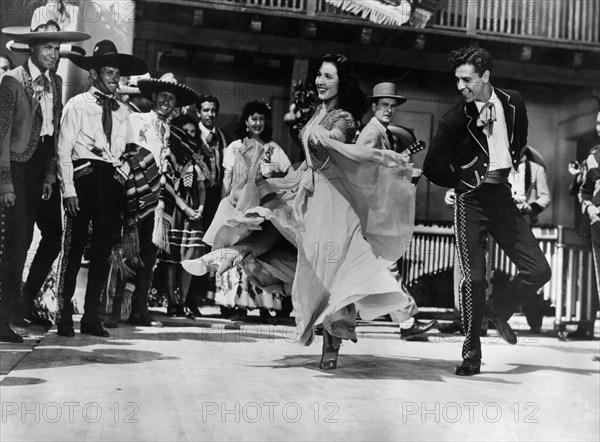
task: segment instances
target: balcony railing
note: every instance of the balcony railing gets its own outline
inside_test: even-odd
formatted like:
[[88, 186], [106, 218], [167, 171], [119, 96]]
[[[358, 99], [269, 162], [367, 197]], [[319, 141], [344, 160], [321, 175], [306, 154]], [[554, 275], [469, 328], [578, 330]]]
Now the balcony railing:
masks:
[[[432, 0], [427, 3], [437, 5], [432, 17], [427, 26], [430, 30], [456, 31], [462, 33], [499, 38], [529, 40], [598, 46], [600, 42], [600, 1], [596, 0]], [[364, 23], [369, 14], [355, 12], [366, 5], [359, 0], [346, 0], [346, 9], [332, 5], [340, 1], [325, 0], [181, 0], [187, 4], [198, 3], [218, 9], [245, 10], [282, 15], [302, 16], [331, 21]], [[379, 22], [383, 23], [380, 11], [378, 11]], [[356, 7], [347, 7], [352, 2], [356, 2]], [[356, 13], [348, 12], [349, 8]]]
[[495, 34], [504, 36], [595, 44], [600, 43], [600, 3], [596, 0], [447, 0], [440, 0], [433, 19], [433, 27], [457, 30], [470, 33]]

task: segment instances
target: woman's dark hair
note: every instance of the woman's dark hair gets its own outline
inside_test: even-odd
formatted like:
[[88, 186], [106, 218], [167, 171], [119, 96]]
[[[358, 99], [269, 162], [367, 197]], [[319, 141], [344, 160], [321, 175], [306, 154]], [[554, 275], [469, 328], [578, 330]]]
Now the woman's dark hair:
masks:
[[176, 127], [185, 131], [183, 128], [187, 124], [192, 124], [196, 129], [196, 134], [194, 138], [188, 136], [189, 140], [193, 142], [194, 148], [201, 145], [200, 140], [200, 131], [198, 127], [198, 122], [194, 118], [187, 114], [181, 114], [171, 120], [171, 126]]
[[339, 81], [338, 106], [342, 109], [348, 112], [359, 122], [367, 110], [367, 101], [366, 96], [360, 88], [359, 83], [351, 63], [348, 58], [341, 54], [325, 54], [320, 57], [320, 62], [319, 69], [322, 64], [326, 62], [334, 64], [337, 70]]
[[486, 70], [492, 71], [493, 65], [493, 59], [490, 53], [484, 49], [478, 48], [471, 48], [465, 47], [455, 51], [451, 51], [449, 55], [448, 63], [451, 70], [453, 72], [460, 66], [467, 64], [471, 64], [479, 75], [481, 77]]
[[264, 102], [256, 101], [247, 102], [244, 107], [241, 119], [238, 128], [238, 135], [242, 140], [247, 134], [247, 129], [246, 122], [251, 115], [257, 113], [265, 117], [265, 126], [260, 138], [265, 142], [270, 142], [272, 138], [271, 112], [268, 106]]
[[7, 55], [3, 53], [0, 53], [0, 58], [3, 58], [7, 60], [9, 64], [9, 70], [11, 70], [14, 68], [14, 64], [11, 58]]
[[188, 114], [180, 114], [180, 115], [176, 117], [171, 120], [171, 125], [178, 126], [176, 127], [182, 128], [187, 124], [193, 124], [197, 129], [198, 123], [193, 117]]

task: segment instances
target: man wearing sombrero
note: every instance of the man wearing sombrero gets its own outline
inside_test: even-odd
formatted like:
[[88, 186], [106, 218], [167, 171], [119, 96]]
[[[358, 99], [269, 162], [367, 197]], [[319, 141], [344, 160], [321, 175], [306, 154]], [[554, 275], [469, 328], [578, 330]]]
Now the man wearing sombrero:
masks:
[[[189, 219], [198, 219], [201, 214], [188, 207], [182, 199], [173, 190], [172, 178], [173, 170], [177, 168], [180, 157], [189, 156], [190, 152], [181, 152], [182, 143], [173, 143], [170, 139], [170, 116], [176, 107], [191, 105], [199, 98], [193, 89], [178, 83], [172, 74], [167, 74], [159, 79], [138, 79], [137, 86], [141, 94], [153, 102], [153, 108], [150, 112], [130, 114], [126, 125], [122, 127], [118, 138], [120, 143], [127, 148], [122, 158], [122, 165], [119, 169], [125, 189], [125, 219], [123, 229], [123, 247], [127, 265], [136, 271], [132, 281], [136, 286], [133, 295], [131, 315], [128, 322], [140, 326], [162, 326], [161, 322], [153, 320], [148, 310], [148, 294], [151, 288], [154, 269], [159, 248], [168, 250], [168, 232], [175, 207], [179, 208]], [[113, 303], [113, 310], [116, 314], [111, 317], [110, 326], [117, 327], [121, 299], [118, 293]]]
[[[62, 111], [62, 79], [53, 72], [58, 59], [60, 43], [88, 40], [89, 34], [73, 31], [61, 31], [57, 23], [51, 20], [43, 23], [38, 22], [42, 17], [33, 15], [31, 27], [11, 27], [2, 29], [3, 33], [13, 38], [16, 43], [27, 44], [31, 54], [26, 63], [6, 73], [2, 78], [0, 88], [0, 340], [7, 342], [23, 342], [22, 338], [10, 328], [9, 321], [19, 295], [22, 275], [28, 249], [32, 239], [34, 222], [42, 221], [41, 229], [50, 224], [60, 225], [60, 200], [53, 201], [51, 213], [39, 214], [43, 201], [49, 201], [52, 196], [52, 185], [56, 180], [56, 148]], [[55, 250], [51, 250], [34, 263], [33, 270], [37, 280], [26, 292], [26, 310], [23, 314], [29, 322], [47, 326], [52, 324], [38, 316], [34, 306], [34, 297], [41, 286], [56, 255]], [[56, 249], [57, 244], [48, 249]]]
[[122, 152], [120, 145], [116, 140], [119, 129], [125, 123], [130, 112], [125, 105], [119, 103], [115, 97], [121, 75], [135, 75], [147, 72], [146, 64], [134, 56], [118, 53], [113, 41], [105, 40], [96, 44], [92, 56], [71, 58], [75, 65], [89, 72], [93, 84], [89, 90], [72, 98], [65, 106], [58, 147], [59, 167], [64, 205], [66, 214], [58, 283], [58, 310], [56, 318], [59, 336], [74, 336], [72, 300], [83, 253], [88, 240], [88, 225], [92, 222], [92, 238], [89, 253], [89, 268], [83, 315], [80, 328], [81, 333], [104, 337], [110, 336], [102, 326], [98, 312], [99, 300], [109, 272], [109, 257], [120, 226], [119, 210], [123, 192], [122, 186], [115, 180], [115, 167]]

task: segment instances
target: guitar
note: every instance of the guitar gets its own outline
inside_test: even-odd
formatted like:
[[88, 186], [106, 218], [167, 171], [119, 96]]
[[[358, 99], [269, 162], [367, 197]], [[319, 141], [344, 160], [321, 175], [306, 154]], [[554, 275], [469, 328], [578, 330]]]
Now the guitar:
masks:
[[[411, 155], [421, 151], [425, 149], [426, 148], [426, 144], [423, 140], [418, 140], [410, 145], [407, 149], [403, 150], [400, 154], [403, 155]], [[411, 180], [412, 184], [416, 185], [420, 179], [421, 175], [421, 173], [420, 172], [417, 176], [413, 176]]]
[[409, 145], [408, 148], [407, 148], [400, 152], [400, 154], [412, 155], [423, 150], [427, 147], [425, 142], [421, 140], [419, 140]]

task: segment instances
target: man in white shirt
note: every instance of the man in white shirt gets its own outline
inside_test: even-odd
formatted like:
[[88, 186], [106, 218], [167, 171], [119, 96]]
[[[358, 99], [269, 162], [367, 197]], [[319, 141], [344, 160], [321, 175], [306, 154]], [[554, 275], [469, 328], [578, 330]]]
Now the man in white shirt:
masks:
[[109, 257], [120, 230], [120, 211], [123, 192], [122, 186], [115, 180], [115, 167], [122, 152], [116, 136], [122, 124], [126, 122], [130, 112], [124, 104], [120, 104], [114, 97], [121, 75], [144, 74], [148, 69], [143, 61], [132, 56], [118, 53], [113, 42], [105, 40], [96, 44], [92, 57], [81, 57], [72, 61], [79, 67], [89, 71], [93, 84], [89, 90], [72, 98], [65, 106], [58, 148], [59, 168], [66, 218], [58, 284], [58, 310], [56, 318], [59, 336], [74, 337], [72, 300], [84, 250], [87, 244], [89, 223], [92, 222], [92, 238], [88, 255], [90, 263], [85, 297], [84, 314], [81, 320], [80, 333], [104, 337], [110, 336], [102, 326], [98, 311], [100, 297], [109, 273]]
[[[53, 21], [37, 23], [41, 18], [34, 15], [31, 27], [18, 27], [4, 28], [2, 32], [11, 36], [16, 42], [29, 44], [31, 55], [25, 64], [7, 72], [2, 78], [0, 86], [0, 288], [0, 342], [24, 342], [9, 326], [21, 288], [21, 280], [28, 249], [32, 239], [35, 222], [39, 220], [42, 203], [51, 199], [53, 184], [56, 180], [56, 144], [62, 110], [62, 79], [53, 72], [59, 57], [60, 42], [86, 40], [90, 35], [79, 32], [65, 32]], [[47, 327], [50, 323], [34, 313], [34, 298], [38, 291], [26, 297], [27, 311], [21, 312], [31, 321]], [[60, 200], [55, 200], [52, 218], [43, 221], [60, 225]]]

